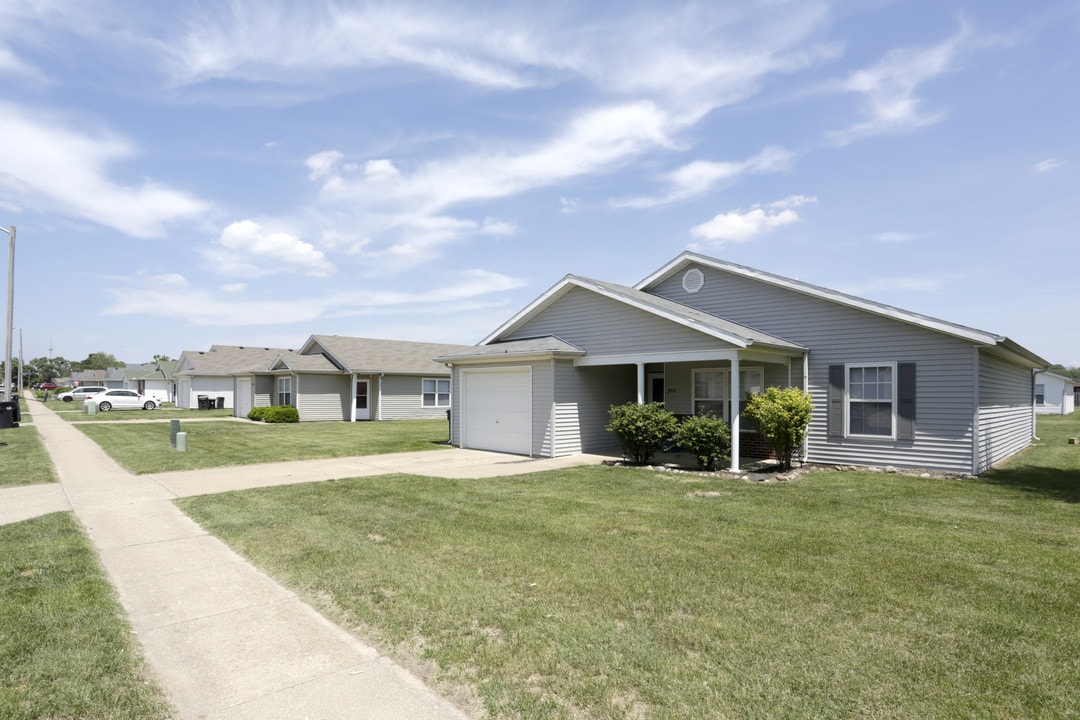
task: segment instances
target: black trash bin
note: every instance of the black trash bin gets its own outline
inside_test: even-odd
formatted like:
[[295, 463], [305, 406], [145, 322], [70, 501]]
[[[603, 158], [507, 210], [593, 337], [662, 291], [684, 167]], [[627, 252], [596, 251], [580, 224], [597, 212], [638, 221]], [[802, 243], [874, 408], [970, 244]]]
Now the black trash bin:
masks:
[[225, 409], [225, 397], [219, 396], [217, 397], [216, 408], [219, 409]]
[[0, 401], [0, 429], [4, 429], [18, 427], [21, 418], [19, 405], [17, 400], [15, 401]]
[[197, 395], [198, 407], [199, 410], [206, 410], [210, 409], [209, 397], [205, 395]]

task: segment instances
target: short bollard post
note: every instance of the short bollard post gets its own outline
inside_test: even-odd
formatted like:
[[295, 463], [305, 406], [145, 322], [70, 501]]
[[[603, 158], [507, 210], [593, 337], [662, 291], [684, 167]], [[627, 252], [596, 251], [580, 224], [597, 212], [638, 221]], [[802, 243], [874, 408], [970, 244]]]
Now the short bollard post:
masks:
[[176, 448], [176, 439], [177, 435], [180, 430], [180, 421], [177, 419], [172, 419], [170, 422], [170, 441], [171, 447]]
[[187, 432], [178, 432], [176, 436], [176, 450], [180, 452], [185, 452], [187, 449]]

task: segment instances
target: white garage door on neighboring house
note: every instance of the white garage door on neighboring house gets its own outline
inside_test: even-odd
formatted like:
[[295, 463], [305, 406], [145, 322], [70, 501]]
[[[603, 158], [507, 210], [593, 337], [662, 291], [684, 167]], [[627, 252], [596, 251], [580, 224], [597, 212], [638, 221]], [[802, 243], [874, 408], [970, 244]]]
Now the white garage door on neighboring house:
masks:
[[531, 389], [531, 371], [528, 367], [503, 370], [464, 370], [463, 447], [528, 455], [532, 454], [531, 423], [532, 394]]

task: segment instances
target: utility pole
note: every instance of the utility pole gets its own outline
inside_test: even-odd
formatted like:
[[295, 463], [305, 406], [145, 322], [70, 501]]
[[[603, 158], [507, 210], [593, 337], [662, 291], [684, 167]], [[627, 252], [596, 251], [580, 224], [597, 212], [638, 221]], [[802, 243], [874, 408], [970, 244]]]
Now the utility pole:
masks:
[[12, 375], [11, 371], [12, 355], [13, 313], [14, 290], [13, 292], [16, 231], [15, 225], [6, 229], [0, 228], [9, 235], [8, 277], [7, 282], [8, 293], [7, 306], [4, 376], [4, 401], [12, 401]]

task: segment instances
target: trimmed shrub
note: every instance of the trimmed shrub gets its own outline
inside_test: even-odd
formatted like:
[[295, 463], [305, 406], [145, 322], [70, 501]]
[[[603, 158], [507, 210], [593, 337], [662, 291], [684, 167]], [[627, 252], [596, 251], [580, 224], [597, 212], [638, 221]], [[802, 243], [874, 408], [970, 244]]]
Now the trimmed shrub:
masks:
[[632, 403], [609, 407], [609, 422], [606, 429], [618, 436], [620, 449], [636, 464], [647, 464], [674, 434], [677, 428], [678, 422], [674, 415], [663, 408], [663, 403], [651, 403], [640, 405]]
[[763, 392], [750, 397], [744, 413], [757, 423], [759, 432], [766, 438], [776, 455], [782, 472], [791, 469], [793, 456], [803, 445], [812, 414], [812, 396], [798, 388], [791, 387], [785, 388], [769, 387]]
[[731, 447], [731, 435], [728, 425], [723, 419], [710, 414], [688, 416], [679, 425], [675, 435], [675, 441], [679, 448], [694, 455], [697, 459], [698, 467], [703, 470], [715, 470], [719, 461], [730, 457]]
[[298, 411], [294, 406], [283, 406], [255, 407], [246, 415], [249, 419], [271, 423], [299, 423], [299, 415]]

